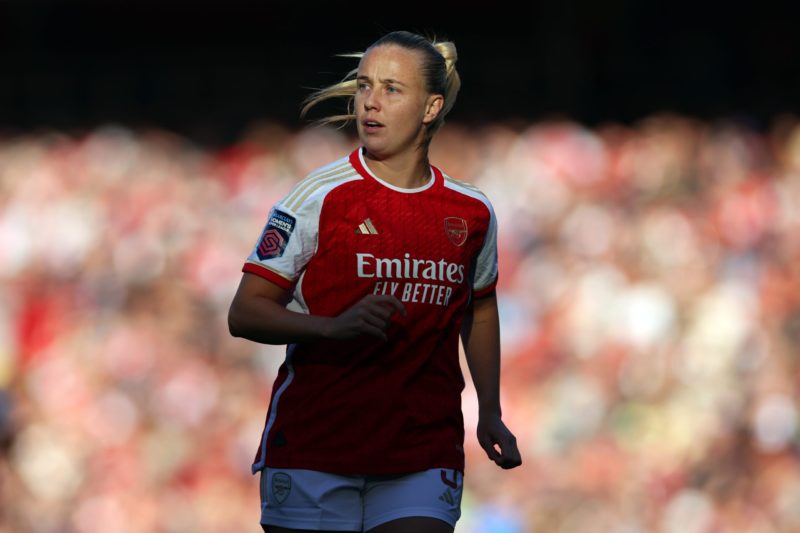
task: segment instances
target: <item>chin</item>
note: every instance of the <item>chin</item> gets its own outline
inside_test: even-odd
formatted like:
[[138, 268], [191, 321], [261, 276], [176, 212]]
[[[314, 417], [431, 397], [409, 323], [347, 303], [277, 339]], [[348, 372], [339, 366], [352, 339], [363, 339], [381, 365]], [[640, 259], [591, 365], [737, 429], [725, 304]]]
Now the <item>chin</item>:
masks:
[[374, 139], [361, 137], [360, 141], [363, 147], [364, 146], [371, 156], [378, 159], [382, 159], [389, 155], [388, 145], [383, 141]]

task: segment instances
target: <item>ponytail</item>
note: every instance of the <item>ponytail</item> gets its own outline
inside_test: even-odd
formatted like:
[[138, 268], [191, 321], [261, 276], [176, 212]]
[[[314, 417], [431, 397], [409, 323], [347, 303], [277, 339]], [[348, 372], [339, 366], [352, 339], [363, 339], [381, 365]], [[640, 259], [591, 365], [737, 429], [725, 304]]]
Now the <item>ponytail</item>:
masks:
[[437, 52], [444, 58], [445, 64], [445, 74], [444, 105], [442, 110], [436, 120], [429, 127], [429, 136], [432, 136], [444, 123], [444, 118], [450, 111], [453, 107], [461, 85], [460, 77], [456, 69], [456, 64], [458, 57], [457, 51], [454, 43], [449, 41], [433, 42], [433, 45]]

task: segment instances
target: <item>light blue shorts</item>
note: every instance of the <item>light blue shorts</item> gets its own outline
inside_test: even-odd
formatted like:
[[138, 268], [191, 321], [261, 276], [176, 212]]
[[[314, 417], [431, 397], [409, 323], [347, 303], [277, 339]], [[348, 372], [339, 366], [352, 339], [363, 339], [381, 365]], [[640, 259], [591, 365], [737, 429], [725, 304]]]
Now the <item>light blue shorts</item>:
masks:
[[463, 485], [463, 473], [452, 469], [433, 469], [404, 475], [358, 476], [346, 476], [310, 470], [265, 468], [261, 472], [260, 492], [262, 505], [261, 524], [294, 529], [342, 531], [367, 531], [379, 525], [399, 518], [416, 517], [428, 517], [442, 520], [454, 527], [461, 514], [460, 509]]

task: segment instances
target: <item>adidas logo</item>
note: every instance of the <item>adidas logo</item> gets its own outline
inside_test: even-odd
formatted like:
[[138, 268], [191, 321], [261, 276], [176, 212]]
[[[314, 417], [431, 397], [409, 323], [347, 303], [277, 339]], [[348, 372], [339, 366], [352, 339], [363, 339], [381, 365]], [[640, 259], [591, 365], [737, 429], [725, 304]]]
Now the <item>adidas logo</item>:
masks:
[[377, 235], [378, 233], [369, 217], [361, 223], [355, 231], [356, 234], [366, 234]]
[[448, 489], [441, 494], [439, 498], [441, 500], [452, 506], [455, 502], [452, 494], [450, 490]]

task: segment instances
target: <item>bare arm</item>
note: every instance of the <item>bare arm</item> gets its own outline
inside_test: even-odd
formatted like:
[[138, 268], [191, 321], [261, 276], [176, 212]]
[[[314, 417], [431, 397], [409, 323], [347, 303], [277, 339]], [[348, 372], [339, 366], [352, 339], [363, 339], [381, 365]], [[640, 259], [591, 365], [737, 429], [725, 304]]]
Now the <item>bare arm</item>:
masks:
[[244, 273], [229, 310], [228, 323], [231, 335], [266, 344], [283, 344], [323, 339], [346, 339], [366, 334], [386, 339], [385, 330], [388, 326], [392, 315], [397, 311], [405, 316], [405, 307], [393, 296], [367, 295], [336, 318], [311, 315], [288, 310], [285, 306], [289, 299], [288, 291], [254, 274]]
[[479, 407], [479, 420], [477, 434], [478, 440], [490, 459], [503, 468], [513, 468], [521, 464], [521, 459], [515, 438], [502, 421], [499, 390], [500, 372], [500, 350], [499, 321], [496, 296], [493, 292], [492, 295], [474, 300], [464, 319], [461, 334], [470, 373], [477, 392]]

